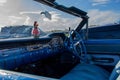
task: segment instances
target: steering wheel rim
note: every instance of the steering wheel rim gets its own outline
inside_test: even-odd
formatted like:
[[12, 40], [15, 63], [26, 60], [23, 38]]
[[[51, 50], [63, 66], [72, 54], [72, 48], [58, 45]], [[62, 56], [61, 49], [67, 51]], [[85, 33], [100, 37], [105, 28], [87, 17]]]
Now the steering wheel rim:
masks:
[[[74, 54], [76, 56], [79, 58], [81, 63], [86, 63], [87, 61], [87, 55], [86, 48], [82, 39], [80, 35], [77, 31], [73, 30], [72, 29], [69, 33], [69, 37], [68, 37], [70, 45], [69, 46], [69, 50], [71, 50]], [[73, 39], [75, 38], [77, 37], [79, 39], [76, 41]], [[72, 34], [76, 35], [73, 37]]]

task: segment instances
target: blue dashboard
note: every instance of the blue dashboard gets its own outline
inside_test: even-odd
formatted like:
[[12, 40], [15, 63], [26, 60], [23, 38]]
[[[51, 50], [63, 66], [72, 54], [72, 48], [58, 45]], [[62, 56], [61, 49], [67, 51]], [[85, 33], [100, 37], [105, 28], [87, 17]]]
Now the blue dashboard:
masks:
[[[0, 49], [0, 69], [3, 69], [12, 70], [23, 65], [32, 63], [33, 62], [40, 60], [47, 59], [49, 57], [51, 57], [58, 54], [58, 53], [62, 52], [63, 48], [63, 38], [57, 34], [57, 35], [54, 34], [53, 36], [52, 34], [50, 35], [38, 38], [28, 37], [30, 38], [22, 38], [10, 39], [0, 40], [0, 46], [1, 44]], [[63, 33], [62, 35], [64, 35]]]

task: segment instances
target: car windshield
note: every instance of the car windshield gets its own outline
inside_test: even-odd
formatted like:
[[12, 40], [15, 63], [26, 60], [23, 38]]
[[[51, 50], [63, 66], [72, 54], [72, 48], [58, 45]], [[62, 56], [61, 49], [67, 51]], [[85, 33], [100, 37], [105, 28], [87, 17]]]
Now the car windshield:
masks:
[[[1, 39], [6, 38], [27, 37], [31, 36], [31, 30], [33, 27], [34, 21], [37, 21], [41, 32], [40, 32], [41, 34], [40, 35], [42, 36], [50, 32], [59, 32], [68, 31], [69, 27], [72, 29], [74, 29], [78, 26], [81, 21], [81, 18], [79, 17], [74, 16], [67, 13], [65, 13], [56, 9], [54, 9], [38, 2], [33, 0], [0, 0], [0, 12], [1, 10], [0, 17], [0, 30], [1, 28], [0, 37]], [[87, 15], [89, 16], [89, 27], [94, 27], [102, 25], [111, 24], [120, 23], [120, 10], [119, 3], [120, 5], [120, 0], [81, 0], [56, 0], [55, 2], [60, 4], [61, 5], [66, 5], [64, 6], [69, 7], [73, 6], [82, 10], [88, 13]], [[55, 1], [53, 0], [52, 0], [50, 1]], [[48, 15], [45, 15], [46, 14]]]

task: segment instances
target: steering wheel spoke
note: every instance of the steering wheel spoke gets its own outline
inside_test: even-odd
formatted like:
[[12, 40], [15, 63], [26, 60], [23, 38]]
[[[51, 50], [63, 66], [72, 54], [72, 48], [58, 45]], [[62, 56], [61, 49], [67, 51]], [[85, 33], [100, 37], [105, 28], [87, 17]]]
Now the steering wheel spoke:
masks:
[[[86, 48], [82, 39], [80, 35], [77, 31], [71, 30], [73, 31], [70, 31], [68, 39], [70, 46], [69, 44], [69, 49], [72, 51], [75, 56], [79, 57], [80, 61], [81, 62], [85, 63], [87, 61], [86, 58], [87, 60], [87, 55]], [[74, 36], [73, 37], [73, 35], [74, 35]]]

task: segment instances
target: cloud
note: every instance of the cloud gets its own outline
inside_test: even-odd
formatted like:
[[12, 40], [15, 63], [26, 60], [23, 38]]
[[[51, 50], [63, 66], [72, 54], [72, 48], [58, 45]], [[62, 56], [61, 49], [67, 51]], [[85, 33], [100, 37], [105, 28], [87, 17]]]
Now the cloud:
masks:
[[72, 18], [65, 18], [65, 16], [63, 16], [60, 14], [54, 11], [51, 11], [50, 14], [52, 15], [52, 19], [50, 20], [44, 17], [42, 17], [43, 19], [42, 21], [41, 17], [38, 21], [41, 29], [45, 30], [43, 31], [54, 30], [64, 30], [69, 28], [70, 27], [73, 29], [74, 28], [78, 25], [81, 19], [79, 18], [74, 18], [76, 17]]
[[[73, 17], [71, 19], [71, 17], [69, 18], [64, 15], [63, 17], [60, 13], [50, 10], [52, 11], [49, 11], [52, 16], [52, 19], [50, 20], [46, 18], [45, 17], [44, 15], [40, 15], [41, 10], [42, 12], [41, 6], [37, 5], [36, 4], [36, 3], [31, 0], [28, 3], [28, 0], [7, 0], [7, 2], [5, 2], [1, 0], [0, 4], [6, 4], [1, 7], [0, 8], [1, 13], [0, 14], [0, 26], [9, 25], [33, 25], [33, 23], [35, 20], [38, 21], [40, 28], [45, 31], [50, 30], [59, 29], [57, 30], [64, 29], [62, 30], [66, 29], [70, 28], [68, 27], [74, 28], [78, 25], [81, 20], [81, 19]], [[90, 17], [89, 21], [90, 25], [102, 25], [106, 24], [113, 23], [118, 20], [118, 17], [120, 20], [120, 14], [110, 11], [102, 11], [95, 9], [97, 10], [90, 10], [88, 13], [88, 14]], [[109, 2], [109, 0], [93, 0], [91, 1], [96, 4], [93, 5], [96, 5], [105, 4]], [[24, 2], [25, 1], [27, 2]], [[15, 3], [17, 4], [14, 4]]]
[[92, 0], [92, 5], [94, 6], [99, 5], [103, 5], [107, 4], [110, 0]]
[[21, 17], [13, 16], [8, 16], [9, 18], [18, 20], [22, 18]]
[[0, 0], [0, 3], [6, 3], [7, 0]]
[[77, 18], [78, 19], [74, 18], [65, 18], [65, 16], [59, 15], [61, 14], [54, 11], [50, 10], [52, 11], [49, 11], [52, 16], [52, 19], [50, 20], [46, 18], [45, 17], [44, 15], [40, 15], [41, 10], [42, 11], [45, 11], [45, 7], [43, 10], [43, 8], [40, 4], [35, 2], [32, 0], [7, 0], [7, 2], [2, 2], [2, 0], [0, 0], [3, 5], [3, 3], [6, 4], [1, 7], [0, 8], [1, 13], [0, 14], [0, 26], [13, 25], [33, 25], [33, 24], [35, 20], [38, 21], [39, 25], [41, 28], [41, 29], [45, 30], [64, 29], [68, 29], [68, 27], [72, 27], [72, 28], [78, 25], [78, 24], [80, 20]]
[[73, 29], [77, 26], [78, 26], [79, 23], [81, 19], [79, 18], [66, 18], [62, 17], [60, 18], [59, 19], [59, 20], [55, 22], [50, 23], [52, 22], [41, 22], [40, 25], [41, 29], [46, 30], [44, 31], [53, 30], [64, 30], [69, 28], [70, 26], [72, 30]]
[[99, 25], [112, 24], [116, 22], [120, 19], [120, 14], [118, 13], [117, 13], [110, 11], [101, 11], [97, 9], [93, 9], [95, 10], [91, 10], [88, 12], [89, 18], [90, 16], [89, 23], [91, 25]]
[[18, 13], [23, 17], [25, 18], [24, 25], [32, 25], [33, 22], [39, 20], [41, 11], [25, 11]]
[[33, 23], [35, 20], [38, 21], [39, 25], [40, 28], [45, 31], [51, 30], [55, 30], [55, 29], [59, 30], [63, 29], [62, 30], [68, 29], [70, 27], [73, 29], [74, 28], [78, 25], [81, 19], [79, 18], [74, 18], [76, 17], [72, 18], [65, 18], [65, 16], [63, 16], [59, 13], [55, 11], [49, 11], [49, 12], [51, 15], [51, 20], [45, 17], [45, 15], [43, 15], [39, 14], [43, 11], [42, 10], [40, 11], [25, 11], [18, 13], [25, 18], [26, 18], [24, 24], [28, 24], [33, 25]]
[[[0, 12], [1, 10], [0, 15], [0, 27], [2, 27], [8, 25], [19, 25], [23, 24], [21, 25], [25, 24], [29, 24], [30, 25], [29, 21], [30, 23], [30, 20], [28, 18], [30, 14], [23, 15], [21, 14], [25, 14], [25, 10], [26, 12], [33, 11], [38, 11], [39, 10], [40, 12], [39, 8], [40, 10], [40, 6], [35, 7], [33, 6], [36, 6], [36, 3], [32, 0], [27, 1], [29, 0], [0, 0], [0, 5], [3, 5], [1, 6], [0, 7]], [[39, 17], [37, 15], [34, 17]]]
[[21, 17], [13, 16], [8, 16], [8, 20], [11, 24], [9, 25], [14, 25], [16, 23], [21, 19], [23, 19]]
[[[21, 12], [18, 14], [23, 15], [27, 17], [27, 20], [29, 16], [29, 21], [32, 20], [34, 22], [36, 20], [42, 20], [46, 22], [55, 22], [59, 20], [61, 18], [59, 13], [58, 13], [54, 11], [49, 11], [49, 12], [51, 15], [51, 20], [45, 17], [45, 15], [39, 13], [44, 12], [42, 11], [23, 11], [25, 12]], [[36, 18], [35, 19], [35, 17], [36, 17]], [[31, 22], [29, 22], [29, 23], [30, 23]]]
[[28, 17], [27, 15], [24, 23], [24, 25], [29, 25], [30, 19], [29, 15]]
[[3, 6], [4, 4], [5, 2], [6, 4], [7, 0], [0, 0], [0, 6]]
[[24, 12], [20, 12], [19, 14], [23, 15], [26, 14], [24, 15], [31, 14], [40, 14], [42, 12], [40, 11], [22, 11]]

